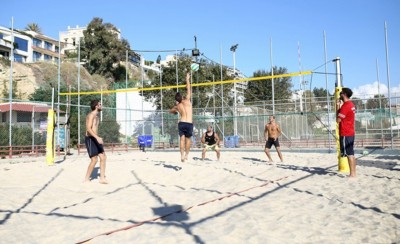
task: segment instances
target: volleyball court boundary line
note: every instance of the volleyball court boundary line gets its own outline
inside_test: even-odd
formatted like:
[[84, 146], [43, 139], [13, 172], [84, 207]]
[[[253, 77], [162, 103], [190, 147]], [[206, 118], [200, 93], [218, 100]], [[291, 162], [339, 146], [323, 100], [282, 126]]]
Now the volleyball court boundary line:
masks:
[[76, 243], [79, 244], [85, 243], [97, 237], [105, 235], [110, 235], [117, 232], [124, 231], [140, 226], [147, 223], [154, 222], [161, 219], [165, 218], [174, 214], [185, 212], [193, 208], [203, 206], [210, 203], [217, 201], [223, 200], [223, 199], [231, 197], [235, 195], [239, 195], [241, 193], [249, 191], [256, 188], [261, 188], [268, 185], [272, 183], [275, 183], [288, 178], [291, 176], [285, 176], [278, 179], [266, 182], [260, 185], [251, 187], [232, 193], [210, 200], [197, 204], [191, 206], [184, 209], [173, 211], [164, 215], [150, 219], [142, 221], [141, 222], [117, 229], [110, 231], [105, 232], [86, 239]]

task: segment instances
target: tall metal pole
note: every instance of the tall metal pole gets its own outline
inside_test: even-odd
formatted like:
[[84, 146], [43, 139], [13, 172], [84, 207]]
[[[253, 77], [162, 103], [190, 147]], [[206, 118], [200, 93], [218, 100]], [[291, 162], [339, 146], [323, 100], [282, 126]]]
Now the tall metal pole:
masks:
[[[306, 139], [308, 139], [308, 122], [307, 105], [307, 96], [306, 87], [307, 81], [305, 81], [303, 76], [301, 74], [300, 78], [302, 86], [303, 84], [304, 98], [304, 103], [305, 115], [306, 119], [305, 123]], [[300, 43], [298, 41], [298, 57], [299, 67], [299, 71], [302, 72], [301, 57]]]
[[[223, 124], [222, 125], [222, 138], [224, 144], [225, 131], [225, 127], [224, 110], [224, 87], [222, 83], [221, 85], [221, 105], [222, 107], [221, 116]], [[222, 57], [222, 47], [220, 44], [220, 76], [221, 74], [220, 80], [223, 81], [223, 74]]]
[[392, 121], [391, 102], [391, 93], [390, 88], [391, 90], [390, 79], [390, 70], [388, 49], [387, 30], [387, 24], [385, 20], [384, 24], [385, 34], [385, 40], [386, 58], [387, 77], [388, 83], [388, 94], [389, 106], [390, 124], [391, 145], [391, 149], [393, 149], [393, 134]]
[[340, 57], [337, 57], [332, 61], [336, 62], [336, 86], [338, 87], [342, 87], [341, 72], [341, 70]]
[[9, 146], [11, 150], [12, 142], [12, 103], [13, 95], [12, 97], [13, 83], [13, 72], [14, 52], [14, 45], [13, 26], [13, 18], [12, 16], [11, 23], [11, 46], [10, 65], [10, 73], [9, 92], [9, 107], [10, 105], [9, 114]]
[[270, 38], [270, 57], [271, 67], [272, 83], [272, 105], [273, 115], [275, 115], [275, 102], [274, 85], [274, 77], [273, 79], [274, 73], [273, 64], [272, 45], [272, 38]]
[[[237, 86], [235, 81], [234, 86], [234, 109], [233, 113], [234, 117], [233, 119], [234, 125], [234, 133], [235, 137], [238, 133], [237, 132], [237, 96]], [[238, 46], [238, 44], [234, 44], [236, 45], [231, 46], [230, 51], [234, 52], [233, 53], [233, 65], [234, 79], [236, 79], [236, 65], [235, 56], [236, 50]]]
[[328, 81], [327, 66], [327, 57], [326, 38], [326, 34], [324, 30], [323, 34], [324, 44], [325, 63], [325, 75], [326, 91], [327, 107], [327, 111], [328, 129], [328, 135], [327, 133], [329, 148], [329, 154], [331, 151], [331, 132], [330, 113], [330, 101], [328, 85]]
[[[234, 135], [237, 135], [237, 103], [237, 86], [235, 81], [234, 86]], [[236, 79], [236, 75], [235, 60], [235, 54], [236, 48], [233, 52], [233, 57], [234, 73], [234, 79]]]
[[[164, 127], [163, 112], [163, 89], [160, 89], [160, 93], [161, 105], [161, 119], [162, 131], [162, 135], [164, 135]], [[160, 61], [160, 85], [162, 88], [162, 66]]]
[[[378, 59], [376, 59], [376, 68], [377, 74], [378, 90], [379, 106], [379, 111], [380, 115], [381, 115], [382, 106], [381, 101], [380, 84], [379, 72]], [[383, 139], [383, 125], [382, 118], [383, 120], [382, 116], [380, 116], [381, 131], [381, 139]]]
[[[60, 32], [59, 34], [59, 38], [58, 45], [59, 43], [58, 54], [58, 75], [57, 73], [58, 78], [57, 99], [57, 132], [58, 130], [57, 137], [57, 145], [60, 145], [60, 125], [59, 121], [60, 115], [60, 86], [61, 78], [60, 74], [61, 60], [61, 49]], [[65, 151], [67, 150], [65, 149], [64, 149]]]
[[[102, 90], [103, 90], [101, 87], [101, 94], [100, 101], [102, 105], [103, 103], [103, 94]], [[103, 111], [104, 110], [100, 111], [100, 120], [102, 123], [103, 119]]]
[[[178, 79], [179, 81], [178, 72], [178, 54], [176, 49], [176, 57], [175, 55], [176, 63], [176, 85], [178, 86]], [[178, 91], [178, 87], [177, 88], [177, 93]]]
[[[127, 91], [125, 93], [125, 102], [126, 100], [125, 107], [125, 143], [128, 144], [127, 128], [128, 126], [127, 116], [128, 100]], [[128, 50], [126, 50], [126, 66], [125, 83], [125, 87], [127, 90], [128, 83]]]
[[[303, 114], [303, 99], [304, 89], [303, 76], [300, 75], [299, 78], [299, 83], [300, 89], [299, 93], [300, 97], [300, 101], [299, 106], [300, 104], [301, 124], [301, 131], [304, 131], [303, 124], [304, 126], [304, 117], [302, 116]], [[300, 46], [298, 41], [298, 59], [299, 71], [300, 73], [302, 69], [301, 66], [301, 59]], [[307, 137], [307, 133], [306, 131], [306, 135]], [[303, 133], [302, 133], [300, 134], [305, 134]]]
[[142, 89], [141, 94], [142, 112], [142, 118], [143, 122], [142, 127], [142, 135], [146, 134], [145, 133], [145, 127], [144, 129], [145, 125], [144, 112], [144, 99], [143, 95], [144, 81], [144, 71], [143, 67], [144, 63], [144, 59], [143, 61], [143, 64], [141, 66], [141, 85]]
[[35, 119], [35, 106], [33, 106], [32, 113], [32, 124], [31, 122], [32, 130], [32, 153], [34, 150], [34, 144], [35, 142], [34, 135]]
[[81, 133], [81, 128], [80, 115], [81, 117], [80, 110], [80, 37], [78, 40], [78, 147], [81, 141], [80, 139]]

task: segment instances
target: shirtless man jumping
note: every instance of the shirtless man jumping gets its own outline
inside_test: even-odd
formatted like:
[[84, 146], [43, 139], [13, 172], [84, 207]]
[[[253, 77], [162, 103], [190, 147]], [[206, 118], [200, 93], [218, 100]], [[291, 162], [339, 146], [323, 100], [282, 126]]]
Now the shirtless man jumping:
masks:
[[89, 164], [85, 178], [85, 182], [90, 181], [90, 177], [95, 166], [97, 162], [97, 157], [101, 158], [100, 159], [100, 178], [99, 183], [104, 184], [108, 183], [105, 177], [106, 157], [103, 146], [103, 142], [102, 138], [98, 136], [98, 129], [99, 121], [98, 114], [102, 109], [101, 103], [97, 100], [93, 100], [90, 105], [92, 111], [87, 115], [86, 120], [86, 131], [85, 142], [88, 153], [91, 160], [90, 164]]
[[191, 100], [191, 90], [190, 77], [190, 73], [186, 73], [186, 88], [187, 92], [185, 98], [179, 92], [175, 95], [176, 105], [170, 109], [169, 113], [175, 114], [180, 113], [180, 120], [178, 124], [179, 134], [180, 139], [180, 143], [181, 163], [188, 159], [188, 155], [190, 150], [191, 137], [193, 133], [192, 107]]
[[265, 148], [265, 152], [270, 162], [274, 162], [273, 161], [270, 154], [270, 150], [272, 146], [273, 145], [274, 145], [276, 149], [281, 162], [283, 162], [283, 159], [282, 154], [280, 150], [280, 146], [278, 138], [281, 134], [281, 131], [279, 125], [275, 122], [275, 118], [274, 116], [270, 116], [269, 118], [269, 122], [265, 126], [264, 134], [266, 142]]

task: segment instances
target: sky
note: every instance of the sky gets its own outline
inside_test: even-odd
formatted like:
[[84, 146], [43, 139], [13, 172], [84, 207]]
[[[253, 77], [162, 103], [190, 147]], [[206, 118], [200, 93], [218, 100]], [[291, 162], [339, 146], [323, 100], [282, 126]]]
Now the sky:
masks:
[[[11, 27], [11, 19], [14, 18], [14, 28], [23, 29], [30, 23], [37, 23], [44, 34], [58, 40], [59, 32], [66, 31], [68, 26], [86, 26], [95, 17], [103, 18], [103, 23], [110, 23], [120, 29], [122, 37], [128, 41], [133, 50], [155, 52], [140, 52], [146, 59], [155, 61], [160, 54], [164, 60], [167, 54], [161, 50], [177, 50], [195, 48], [194, 36], [197, 36], [197, 48], [208, 58], [232, 67], [234, 56], [230, 49], [232, 45], [239, 44], [235, 54], [235, 67], [251, 78], [256, 70], [270, 70], [272, 65], [287, 68], [289, 73], [303, 71], [325, 72], [325, 49], [327, 54], [327, 71], [332, 74], [336, 71], [333, 59], [340, 56], [343, 86], [353, 89], [355, 96], [371, 96], [377, 93], [379, 76], [380, 92], [387, 95], [389, 80], [392, 93], [396, 92], [400, 97], [400, 0], [338, 0], [334, 1], [312, 0], [264, 0], [229, 1], [205, 0], [200, 1], [182, 0], [159, 1], [155, 0], [138, 1], [124, 0], [115, 1], [89, 0], [50, 1], [46, 0], [2, 1], [1, 6], [3, 10], [0, 16], [0, 26]], [[314, 73], [313, 76], [305, 76], [304, 80], [309, 82], [307, 87], [326, 88], [325, 75]], [[327, 83], [329, 91], [334, 92], [336, 76], [329, 74]], [[299, 89], [300, 77], [293, 77], [293, 89]], [[388, 49], [385, 45], [385, 20], [386, 24]], [[388, 54], [388, 66], [386, 60], [386, 49]], [[324, 46], [324, 32], [326, 43], [326, 50]]]

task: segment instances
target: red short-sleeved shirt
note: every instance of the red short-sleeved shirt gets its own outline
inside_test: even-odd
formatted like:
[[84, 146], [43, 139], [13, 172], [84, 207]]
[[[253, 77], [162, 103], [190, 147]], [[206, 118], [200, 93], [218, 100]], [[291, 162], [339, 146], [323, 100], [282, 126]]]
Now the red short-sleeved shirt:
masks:
[[339, 111], [338, 116], [341, 120], [339, 124], [339, 130], [340, 136], [355, 136], [355, 131], [354, 127], [355, 119], [355, 114], [356, 110], [354, 104], [349, 100], [342, 105], [342, 106]]

